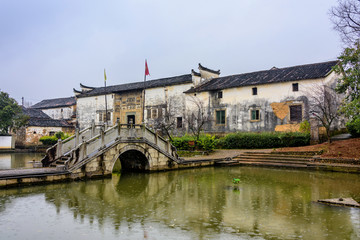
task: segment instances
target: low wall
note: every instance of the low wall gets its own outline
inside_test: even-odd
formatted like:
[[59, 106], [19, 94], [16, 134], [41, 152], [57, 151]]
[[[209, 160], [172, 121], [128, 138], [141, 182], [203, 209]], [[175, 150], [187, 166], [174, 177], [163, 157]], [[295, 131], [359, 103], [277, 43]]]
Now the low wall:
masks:
[[14, 149], [15, 147], [15, 137], [11, 136], [0, 136], [0, 149]]

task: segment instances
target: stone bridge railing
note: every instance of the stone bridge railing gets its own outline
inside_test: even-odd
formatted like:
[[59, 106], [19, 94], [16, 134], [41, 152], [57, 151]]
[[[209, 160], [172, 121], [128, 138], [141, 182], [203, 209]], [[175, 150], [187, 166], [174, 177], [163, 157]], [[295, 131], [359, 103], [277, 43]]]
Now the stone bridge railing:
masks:
[[98, 126], [92, 125], [92, 126], [81, 131], [76, 130], [75, 135], [63, 141], [59, 139], [58, 143], [48, 149], [46, 155], [42, 161], [44, 168], [54, 163], [62, 162], [66, 169], [68, 169], [82, 161], [97, 154], [99, 152], [117, 141], [126, 141], [131, 142], [137, 140], [145, 141], [175, 161], [178, 160], [175, 147], [171, 145], [171, 143], [152, 131], [144, 125], [136, 125], [118, 124], [105, 130], [105, 125]]

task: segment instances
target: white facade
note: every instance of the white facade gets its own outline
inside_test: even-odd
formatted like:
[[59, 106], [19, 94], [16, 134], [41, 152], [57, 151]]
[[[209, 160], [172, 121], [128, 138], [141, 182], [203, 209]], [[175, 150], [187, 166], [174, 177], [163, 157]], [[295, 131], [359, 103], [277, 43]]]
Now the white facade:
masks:
[[[207, 114], [211, 116], [211, 120], [205, 128], [206, 131], [213, 132], [246, 131], [274, 131], [277, 125], [291, 124], [295, 122], [290, 121], [290, 110], [291, 106], [301, 106], [302, 114], [302, 120], [309, 120], [308, 107], [308, 96], [310, 91], [314, 86], [327, 85], [332, 85], [336, 83], [337, 75], [333, 72], [324, 78], [284, 82], [231, 88], [209, 92], [210, 91], [191, 93], [187, 93], [186, 107], [188, 111], [194, 111], [195, 105], [193, 104], [194, 100], [201, 102], [206, 110]], [[273, 103], [285, 104], [288, 111], [285, 119], [278, 119]], [[217, 118], [217, 114], [225, 114], [225, 120], [223, 123]], [[297, 84], [297, 91], [293, 91], [293, 84]], [[256, 88], [256, 95], [253, 94], [253, 88]], [[219, 92], [221, 92], [221, 97], [219, 98]]]
[[[104, 114], [106, 109], [105, 106], [105, 95], [100, 95], [98, 96], [93, 96], [77, 98], [77, 119], [80, 129], [83, 129], [91, 126], [92, 120], [97, 124], [103, 124], [105, 120]], [[114, 96], [114, 94], [107, 94], [106, 96], [108, 116], [111, 118], [107, 119], [109, 123], [113, 122]]]
[[47, 109], [42, 109], [43, 112], [49, 116], [54, 119], [62, 120], [63, 119], [71, 119], [74, 113], [75, 109], [74, 105], [69, 107], [63, 107]]

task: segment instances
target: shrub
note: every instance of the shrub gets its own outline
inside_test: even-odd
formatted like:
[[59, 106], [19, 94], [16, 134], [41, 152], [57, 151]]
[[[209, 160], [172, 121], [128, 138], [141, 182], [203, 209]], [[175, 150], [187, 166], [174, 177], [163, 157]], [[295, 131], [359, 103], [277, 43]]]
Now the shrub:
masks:
[[304, 121], [300, 123], [300, 132], [305, 133], [310, 133], [310, 123], [306, 120], [304, 120]]
[[40, 141], [40, 143], [41, 141], [43, 145], [53, 145], [57, 143], [58, 139], [56, 136], [44, 136], [39, 139]]
[[346, 123], [346, 126], [350, 134], [354, 137], [360, 137], [360, 118], [356, 118]]
[[54, 136], [44, 136], [39, 139], [40, 143], [41, 141], [43, 145], [54, 145], [59, 141], [57, 140], [61, 138], [63, 140], [71, 136], [68, 134], [64, 134], [63, 132], [59, 131], [60, 132], [56, 132]]
[[[179, 150], [193, 150], [197, 149], [198, 150], [211, 151], [215, 148], [216, 144], [216, 141], [215, 136], [212, 136], [208, 134], [206, 135], [201, 135], [198, 141], [196, 143], [196, 139], [195, 136], [185, 135], [182, 137], [174, 137], [172, 140], [172, 144]], [[194, 142], [194, 145], [190, 145], [189, 142]]]
[[310, 141], [310, 135], [303, 133], [248, 133], [240, 132], [238, 133], [233, 133], [229, 134], [220, 141], [218, 141], [222, 144], [222, 148], [229, 149], [253, 149], [266, 148], [289, 147], [309, 145]]

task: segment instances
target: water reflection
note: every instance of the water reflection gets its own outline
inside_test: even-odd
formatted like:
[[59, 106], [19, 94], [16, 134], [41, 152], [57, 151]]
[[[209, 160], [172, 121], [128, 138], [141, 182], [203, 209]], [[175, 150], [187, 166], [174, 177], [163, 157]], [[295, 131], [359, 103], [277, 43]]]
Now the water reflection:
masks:
[[[170, 236], [174, 239], [214, 239], [218, 238], [234, 239], [238, 238], [247, 239], [253, 238], [260, 239], [355, 239], [360, 238], [359, 209], [321, 205], [313, 202], [318, 199], [337, 197], [351, 197], [360, 201], [360, 175], [266, 169], [258, 168], [234, 167], [230, 168], [209, 168], [147, 174], [132, 174], [114, 175], [112, 179], [95, 180], [0, 191], [0, 209], [9, 209], [13, 198], [21, 198], [25, 200], [33, 195], [44, 194], [45, 202], [56, 209], [57, 218], [65, 218], [71, 212], [72, 223], [87, 229], [95, 224], [100, 229], [112, 228], [114, 233], [111, 239], [123, 234], [130, 240], [130, 235], [136, 233], [135, 238], [151, 238], [157, 229], [157, 239], [166, 239]], [[239, 178], [241, 183], [235, 185], [231, 182], [234, 177]], [[70, 227], [58, 225], [58, 229]], [[44, 216], [44, 220], [49, 221], [48, 216]]]
[[[195, 232], [200, 239], [224, 232], [229, 232], [233, 234], [244, 233], [254, 236], [283, 239], [290, 238], [304, 238], [311, 239], [313, 235], [320, 239], [327, 239], [327, 235], [341, 234], [341, 236], [354, 232], [358, 235], [359, 227], [350, 220], [359, 215], [359, 211], [346, 208], [330, 207], [311, 203], [320, 198], [328, 198], [342, 196], [350, 196], [359, 200], [359, 175], [348, 175], [344, 178], [337, 178], [342, 174], [332, 174], [315, 172], [311, 173], [295, 171], [281, 171], [257, 168], [234, 168], [214, 169], [210, 168], [173, 172], [150, 174], [136, 174], [117, 176], [110, 180], [93, 181], [84, 183], [70, 184], [65, 191], [54, 191], [45, 194], [47, 201], [53, 202], [60, 213], [61, 206], [66, 205], [73, 213], [75, 218], [88, 218], [91, 223], [95, 218], [101, 226], [107, 219], [111, 220], [117, 230], [124, 221], [128, 224], [147, 221], [159, 221], [170, 227], [177, 227], [184, 230]], [[233, 175], [241, 179], [237, 190], [231, 181]]]
[[33, 160], [37, 161], [41, 160], [44, 154], [40, 153], [1, 153], [0, 156], [0, 170], [2, 169], [23, 168], [32, 168], [33, 166], [32, 162]]

